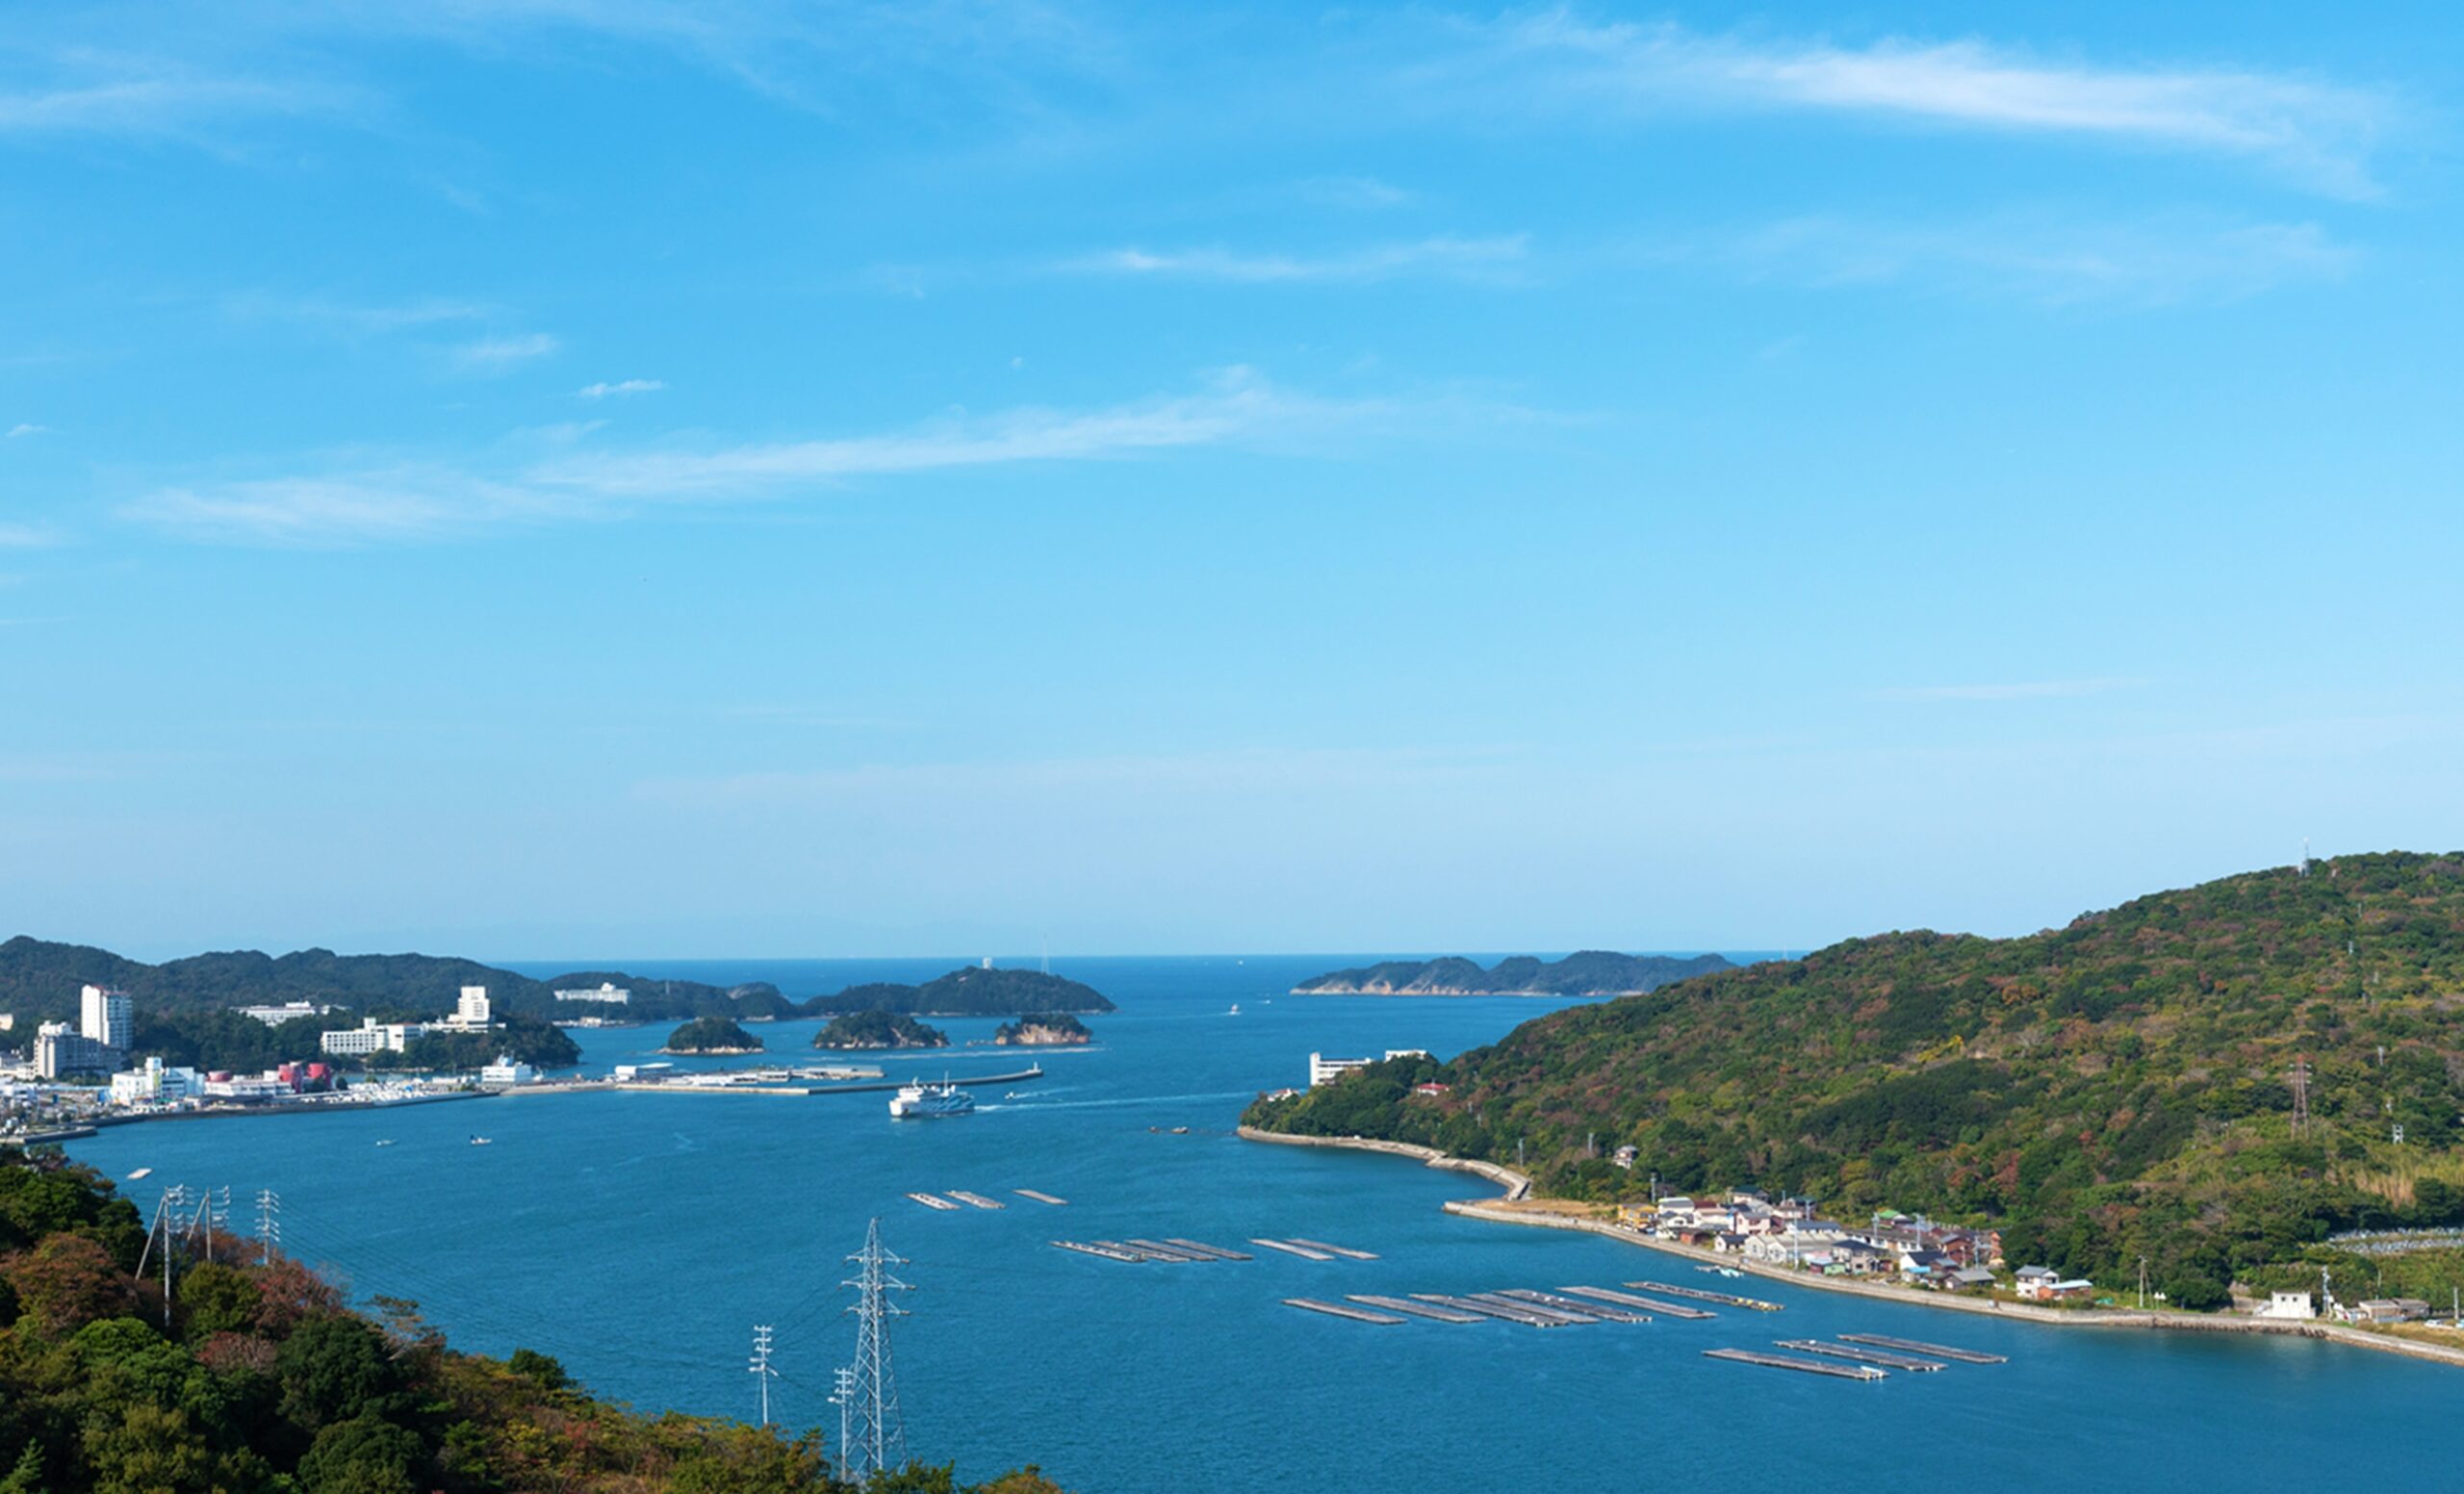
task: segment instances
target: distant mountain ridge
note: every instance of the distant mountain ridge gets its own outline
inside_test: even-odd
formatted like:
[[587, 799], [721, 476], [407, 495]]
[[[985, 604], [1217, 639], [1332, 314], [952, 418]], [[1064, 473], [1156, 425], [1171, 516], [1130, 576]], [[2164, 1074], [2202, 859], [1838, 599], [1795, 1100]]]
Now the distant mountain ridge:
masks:
[[815, 997], [802, 1005], [807, 1015], [834, 1015], [868, 1011], [939, 1017], [958, 1017], [1106, 1013], [1117, 1010], [1110, 1000], [1085, 984], [1040, 971], [967, 966], [917, 987], [887, 982], [853, 986], [834, 995]]
[[789, 1004], [765, 981], [726, 988], [692, 982], [638, 978], [615, 971], [576, 972], [539, 981], [468, 959], [416, 954], [342, 955], [318, 947], [274, 957], [256, 951], [212, 952], [151, 965], [97, 948], [17, 936], [0, 944], [0, 1011], [14, 1012], [22, 1022], [75, 1017], [80, 986], [90, 983], [127, 992], [142, 1006], [185, 1012], [298, 1001], [428, 1017], [451, 1011], [461, 986], [483, 985], [500, 1015], [559, 1016], [554, 991], [615, 984], [633, 992], [628, 1007], [593, 1009], [636, 1019], [656, 1020], [710, 1016], [769, 1017]]
[[1687, 957], [1582, 951], [1551, 963], [1527, 956], [1508, 958], [1488, 970], [1465, 957], [1449, 957], [1424, 962], [1392, 962], [1335, 971], [1295, 985], [1292, 994], [1463, 995], [1537, 994], [1577, 996], [1643, 994], [1679, 980], [1736, 967], [1717, 953]]

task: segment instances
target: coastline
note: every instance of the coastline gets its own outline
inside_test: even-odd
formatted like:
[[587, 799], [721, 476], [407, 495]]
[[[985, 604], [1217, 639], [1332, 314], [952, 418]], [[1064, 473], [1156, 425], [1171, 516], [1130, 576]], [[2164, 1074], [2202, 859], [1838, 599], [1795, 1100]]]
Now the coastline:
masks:
[[1236, 1133], [1245, 1140], [1286, 1145], [1319, 1146], [1409, 1157], [1430, 1167], [1478, 1173], [1509, 1189], [1500, 1200], [1448, 1200], [1444, 1212], [1487, 1222], [1584, 1232], [1777, 1282], [1903, 1305], [1966, 1313], [2059, 1327], [2110, 1327], [2308, 1338], [2464, 1368], [2464, 1350], [2373, 1332], [2327, 1321], [2265, 1320], [2237, 1315], [2199, 1315], [2129, 1309], [2062, 1309], [1918, 1291], [1873, 1282], [1815, 1275], [1638, 1233], [1604, 1221], [1499, 1206], [1529, 1198], [1529, 1177], [1499, 1165], [1457, 1158], [1429, 1147], [1363, 1138], [1303, 1137], [1266, 1132], [1243, 1124]]

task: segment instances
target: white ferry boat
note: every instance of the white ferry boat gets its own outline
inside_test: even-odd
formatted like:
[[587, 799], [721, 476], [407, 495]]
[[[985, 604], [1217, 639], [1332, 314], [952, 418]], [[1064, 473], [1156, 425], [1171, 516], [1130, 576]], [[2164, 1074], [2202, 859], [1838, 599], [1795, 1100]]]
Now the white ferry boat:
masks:
[[911, 1083], [901, 1088], [889, 1102], [889, 1113], [894, 1118], [933, 1118], [966, 1115], [975, 1109], [973, 1096], [946, 1079], [940, 1084]]

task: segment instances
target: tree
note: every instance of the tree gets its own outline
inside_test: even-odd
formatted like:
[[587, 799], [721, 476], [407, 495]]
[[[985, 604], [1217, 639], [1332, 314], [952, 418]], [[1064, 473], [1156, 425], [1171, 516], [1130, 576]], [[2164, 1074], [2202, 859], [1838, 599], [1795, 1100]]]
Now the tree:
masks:
[[178, 1284], [178, 1308], [188, 1339], [192, 1342], [219, 1333], [245, 1331], [255, 1325], [264, 1297], [248, 1273], [219, 1262], [206, 1262], [192, 1267]]
[[415, 1433], [374, 1415], [365, 1414], [328, 1426], [320, 1431], [298, 1466], [299, 1482], [307, 1494], [414, 1494], [413, 1467], [424, 1458], [425, 1450]]
[[129, 1279], [103, 1246], [82, 1235], [62, 1233], [49, 1236], [33, 1249], [10, 1259], [4, 1271], [18, 1301], [21, 1319], [48, 1337], [65, 1337], [87, 1323], [123, 1315], [135, 1309], [136, 1296]]
[[367, 1412], [387, 1410], [398, 1383], [394, 1365], [386, 1355], [381, 1332], [357, 1318], [326, 1317], [307, 1321], [292, 1334], [279, 1352], [276, 1370], [282, 1385], [280, 1413], [295, 1425], [311, 1432]]
[[515, 1373], [534, 1380], [547, 1390], [555, 1391], [571, 1388], [574, 1382], [558, 1359], [526, 1348], [517, 1347], [507, 1360], [507, 1366]]

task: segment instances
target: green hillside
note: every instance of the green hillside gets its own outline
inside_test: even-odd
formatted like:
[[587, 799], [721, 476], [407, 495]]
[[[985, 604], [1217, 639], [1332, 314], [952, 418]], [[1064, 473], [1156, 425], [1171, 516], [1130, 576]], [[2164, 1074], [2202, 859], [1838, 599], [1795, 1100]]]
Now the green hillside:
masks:
[[[2396, 854], [2346, 857], [2150, 895], [2038, 935], [2001, 940], [1915, 931], [1850, 940], [1795, 962], [1760, 964], [1539, 1018], [1446, 1064], [1399, 1060], [1293, 1099], [1258, 1101], [1250, 1123], [1304, 1134], [1389, 1136], [1476, 1157], [1511, 1158], [1521, 1138], [1544, 1189], [1578, 1198], [1641, 1196], [1652, 1173], [1676, 1190], [1752, 1185], [1814, 1196], [1842, 1218], [1881, 1206], [2003, 1224], [2009, 1256], [2121, 1284], [2145, 1253], [2158, 1279], [2189, 1305], [2217, 1303], [2228, 1279], [2290, 1260], [2335, 1228], [2464, 1220], [2464, 857]], [[2293, 1065], [2307, 1054], [2310, 1125], [2294, 1135]], [[1601, 1161], [1620, 1143], [1639, 1148], [1631, 1173]], [[1409, 1093], [1425, 1078], [1451, 1086], [1436, 1096]]]
[[878, 1011], [939, 1017], [1014, 1016], [1052, 1013], [1107, 1013], [1116, 1009], [1110, 1000], [1082, 983], [1040, 971], [995, 967], [964, 966], [919, 986], [891, 983], [873, 983], [851, 987], [834, 995], [817, 997], [804, 1004], [806, 1013], [824, 1016], [861, 1011]]
[[[714, 1494], [860, 1494], [832, 1476], [821, 1436], [678, 1414], [645, 1415], [591, 1397], [551, 1356], [523, 1348], [501, 1362], [451, 1351], [407, 1301], [378, 1297], [381, 1322], [350, 1311], [339, 1290], [278, 1252], [264, 1260], [255, 1243], [218, 1235], [212, 1259], [198, 1238], [155, 1239], [147, 1272], [135, 1271], [148, 1245], [144, 1219], [99, 1175], [50, 1157], [0, 1156], [0, 1491], [149, 1491], [243, 1494], [641, 1494], [657, 1489]], [[1061, 1494], [1031, 1469], [962, 1486], [948, 1469], [916, 1464], [870, 1481], [861, 1494]], [[176, 1258], [167, 1315], [160, 1265], [166, 1243]]]

